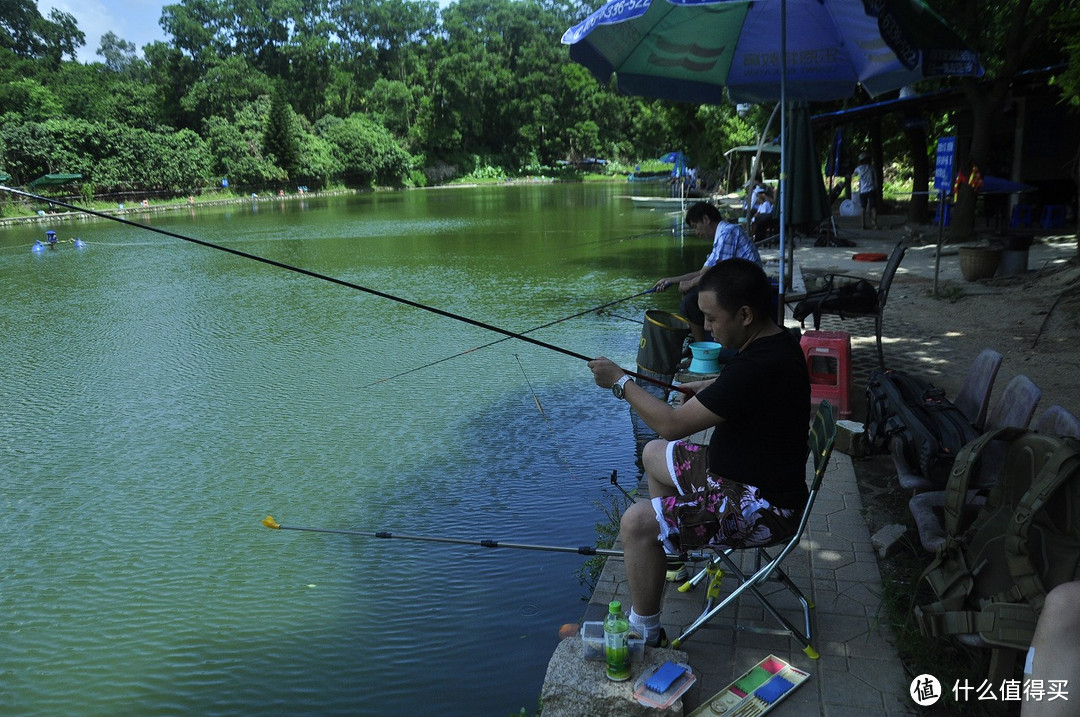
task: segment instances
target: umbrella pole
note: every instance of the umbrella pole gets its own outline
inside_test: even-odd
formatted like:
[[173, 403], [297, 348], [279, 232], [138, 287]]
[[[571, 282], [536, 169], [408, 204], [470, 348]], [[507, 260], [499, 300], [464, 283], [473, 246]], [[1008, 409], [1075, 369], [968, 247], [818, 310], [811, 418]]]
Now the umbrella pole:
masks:
[[780, 212], [781, 223], [779, 245], [780, 251], [779, 276], [779, 291], [778, 312], [781, 325], [783, 321], [784, 298], [786, 291], [786, 262], [787, 244], [790, 239], [786, 212], [787, 194], [790, 189], [788, 185], [789, 142], [787, 121], [788, 109], [786, 95], [787, 65], [787, 50], [786, 0], [781, 0], [781, 73], [780, 78], [781, 110], [781, 159], [780, 192], [782, 194]]

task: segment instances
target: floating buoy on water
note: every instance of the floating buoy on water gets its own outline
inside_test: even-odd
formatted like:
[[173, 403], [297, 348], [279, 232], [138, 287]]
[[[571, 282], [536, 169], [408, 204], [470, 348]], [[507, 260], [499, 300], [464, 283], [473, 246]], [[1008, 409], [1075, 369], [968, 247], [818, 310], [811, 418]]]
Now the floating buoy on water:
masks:
[[31, 249], [32, 252], [37, 253], [43, 252], [47, 247], [45, 243], [40, 240], [36, 240], [34, 244]]
[[86, 248], [86, 243], [80, 238], [76, 237], [73, 241], [74, 246], [77, 248]]

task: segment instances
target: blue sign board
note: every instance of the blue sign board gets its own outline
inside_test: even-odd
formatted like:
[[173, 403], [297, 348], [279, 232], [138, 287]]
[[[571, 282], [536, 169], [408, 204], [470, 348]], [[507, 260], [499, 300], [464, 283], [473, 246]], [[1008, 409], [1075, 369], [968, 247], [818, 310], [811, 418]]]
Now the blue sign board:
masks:
[[954, 172], [956, 141], [956, 137], [940, 137], [937, 143], [935, 169], [934, 188], [945, 195], [951, 194]]

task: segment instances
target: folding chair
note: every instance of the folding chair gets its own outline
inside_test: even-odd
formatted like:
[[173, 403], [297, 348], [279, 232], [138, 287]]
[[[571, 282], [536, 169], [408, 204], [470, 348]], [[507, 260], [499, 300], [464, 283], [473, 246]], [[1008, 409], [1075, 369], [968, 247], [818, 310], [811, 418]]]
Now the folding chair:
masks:
[[1080, 438], [1080, 419], [1062, 406], [1057, 404], [1051, 406], [1044, 412], [1036, 423], [1035, 430], [1040, 433], [1056, 436], [1064, 436]]
[[[986, 432], [1005, 426], [1025, 428], [1029, 425], [1042, 394], [1041, 390], [1027, 375], [1019, 374], [1009, 381], [1003, 393], [989, 410], [984, 427]], [[909, 510], [914, 519], [922, 547], [928, 552], [933, 553], [945, 542], [946, 536], [944, 510], [945, 490], [928, 490], [916, 494], [909, 501]], [[965, 508], [974, 515], [985, 501], [985, 491], [993, 486], [999, 478], [1006, 449], [1000, 442], [994, 441], [984, 449], [969, 489]]]
[[953, 403], [977, 430], [982, 430], [987, 417], [991, 393], [997, 373], [1003, 360], [1002, 354], [989, 348], [981, 351], [969, 369]]
[[[812, 660], [820, 657], [811, 643], [810, 609], [813, 607], [780, 566], [782, 562], [800, 543], [810, 517], [833, 447], [836, 435], [836, 422], [831, 404], [825, 399], [819, 406], [813, 418], [808, 442], [814, 465], [808, 500], [794, 534], [771, 545], [749, 547], [744, 550], [755, 550], [755, 569], [750, 575], [745, 574], [731, 558], [736, 549], [718, 550], [707, 566], [678, 589], [685, 592], [705, 580], [709, 580], [704, 611], [679, 637], [672, 641], [672, 647], [677, 648], [690, 636], [746, 591], [750, 592], [776, 621], [782, 625], [785, 631], [804, 645], [804, 651]], [[805, 630], [801, 631], [785, 618], [759, 589], [771, 577], [777, 579], [796, 597], [802, 607]], [[729, 595], [716, 604], [725, 570], [740, 583]], [[773, 558], [766, 549], [778, 547], [780, 551]]]
[[[881, 367], [885, 367], [885, 352], [881, 347], [881, 331], [886, 302], [889, 300], [889, 290], [892, 286], [892, 282], [907, 250], [903, 242], [897, 242], [893, 248], [885, 267], [881, 272], [881, 279], [876, 286], [877, 292], [877, 302], [873, 310], [862, 312], [849, 309], [833, 310], [824, 309], [819, 313], [814, 314], [813, 329], [821, 328], [821, 314], [830, 314], [839, 315], [841, 320], [851, 317], [874, 317], [874, 334], [877, 338], [878, 356], [878, 363]], [[825, 286], [831, 287], [835, 284], [857, 281], [866, 278], [849, 274], [825, 274], [824, 279]]]
[[[969, 369], [953, 403], [977, 431], [982, 431], [987, 418], [991, 392], [1003, 358], [999, 352], [988, 348], [981, 351]], [[900, 486], [914, 494], [925, 491], [938, 490], [939, 486], [928, 478], [922, 475], [918, 467], [910, 466], [904, 453], [903, 441], [895, 437], [889, 441], [889, 447]]]

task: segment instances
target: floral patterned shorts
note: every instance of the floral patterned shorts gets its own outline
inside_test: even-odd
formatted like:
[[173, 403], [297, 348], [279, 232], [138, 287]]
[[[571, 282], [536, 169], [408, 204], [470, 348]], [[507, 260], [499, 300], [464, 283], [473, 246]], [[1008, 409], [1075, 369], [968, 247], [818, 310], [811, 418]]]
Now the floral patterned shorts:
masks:
[[674, 553], [706, 547], [739, 548], [768, 545], [791, 536], [798, 527], [799, 511], [774, 506], [762, 497], [758, 488], [715, 476], [707, 471], [707, 450], [704, 446], [679, 441], [668, 444], [668, 468], [680, 495], [654, 498], [652, 502], [660, 528], [660, 537], [667, 552]]

